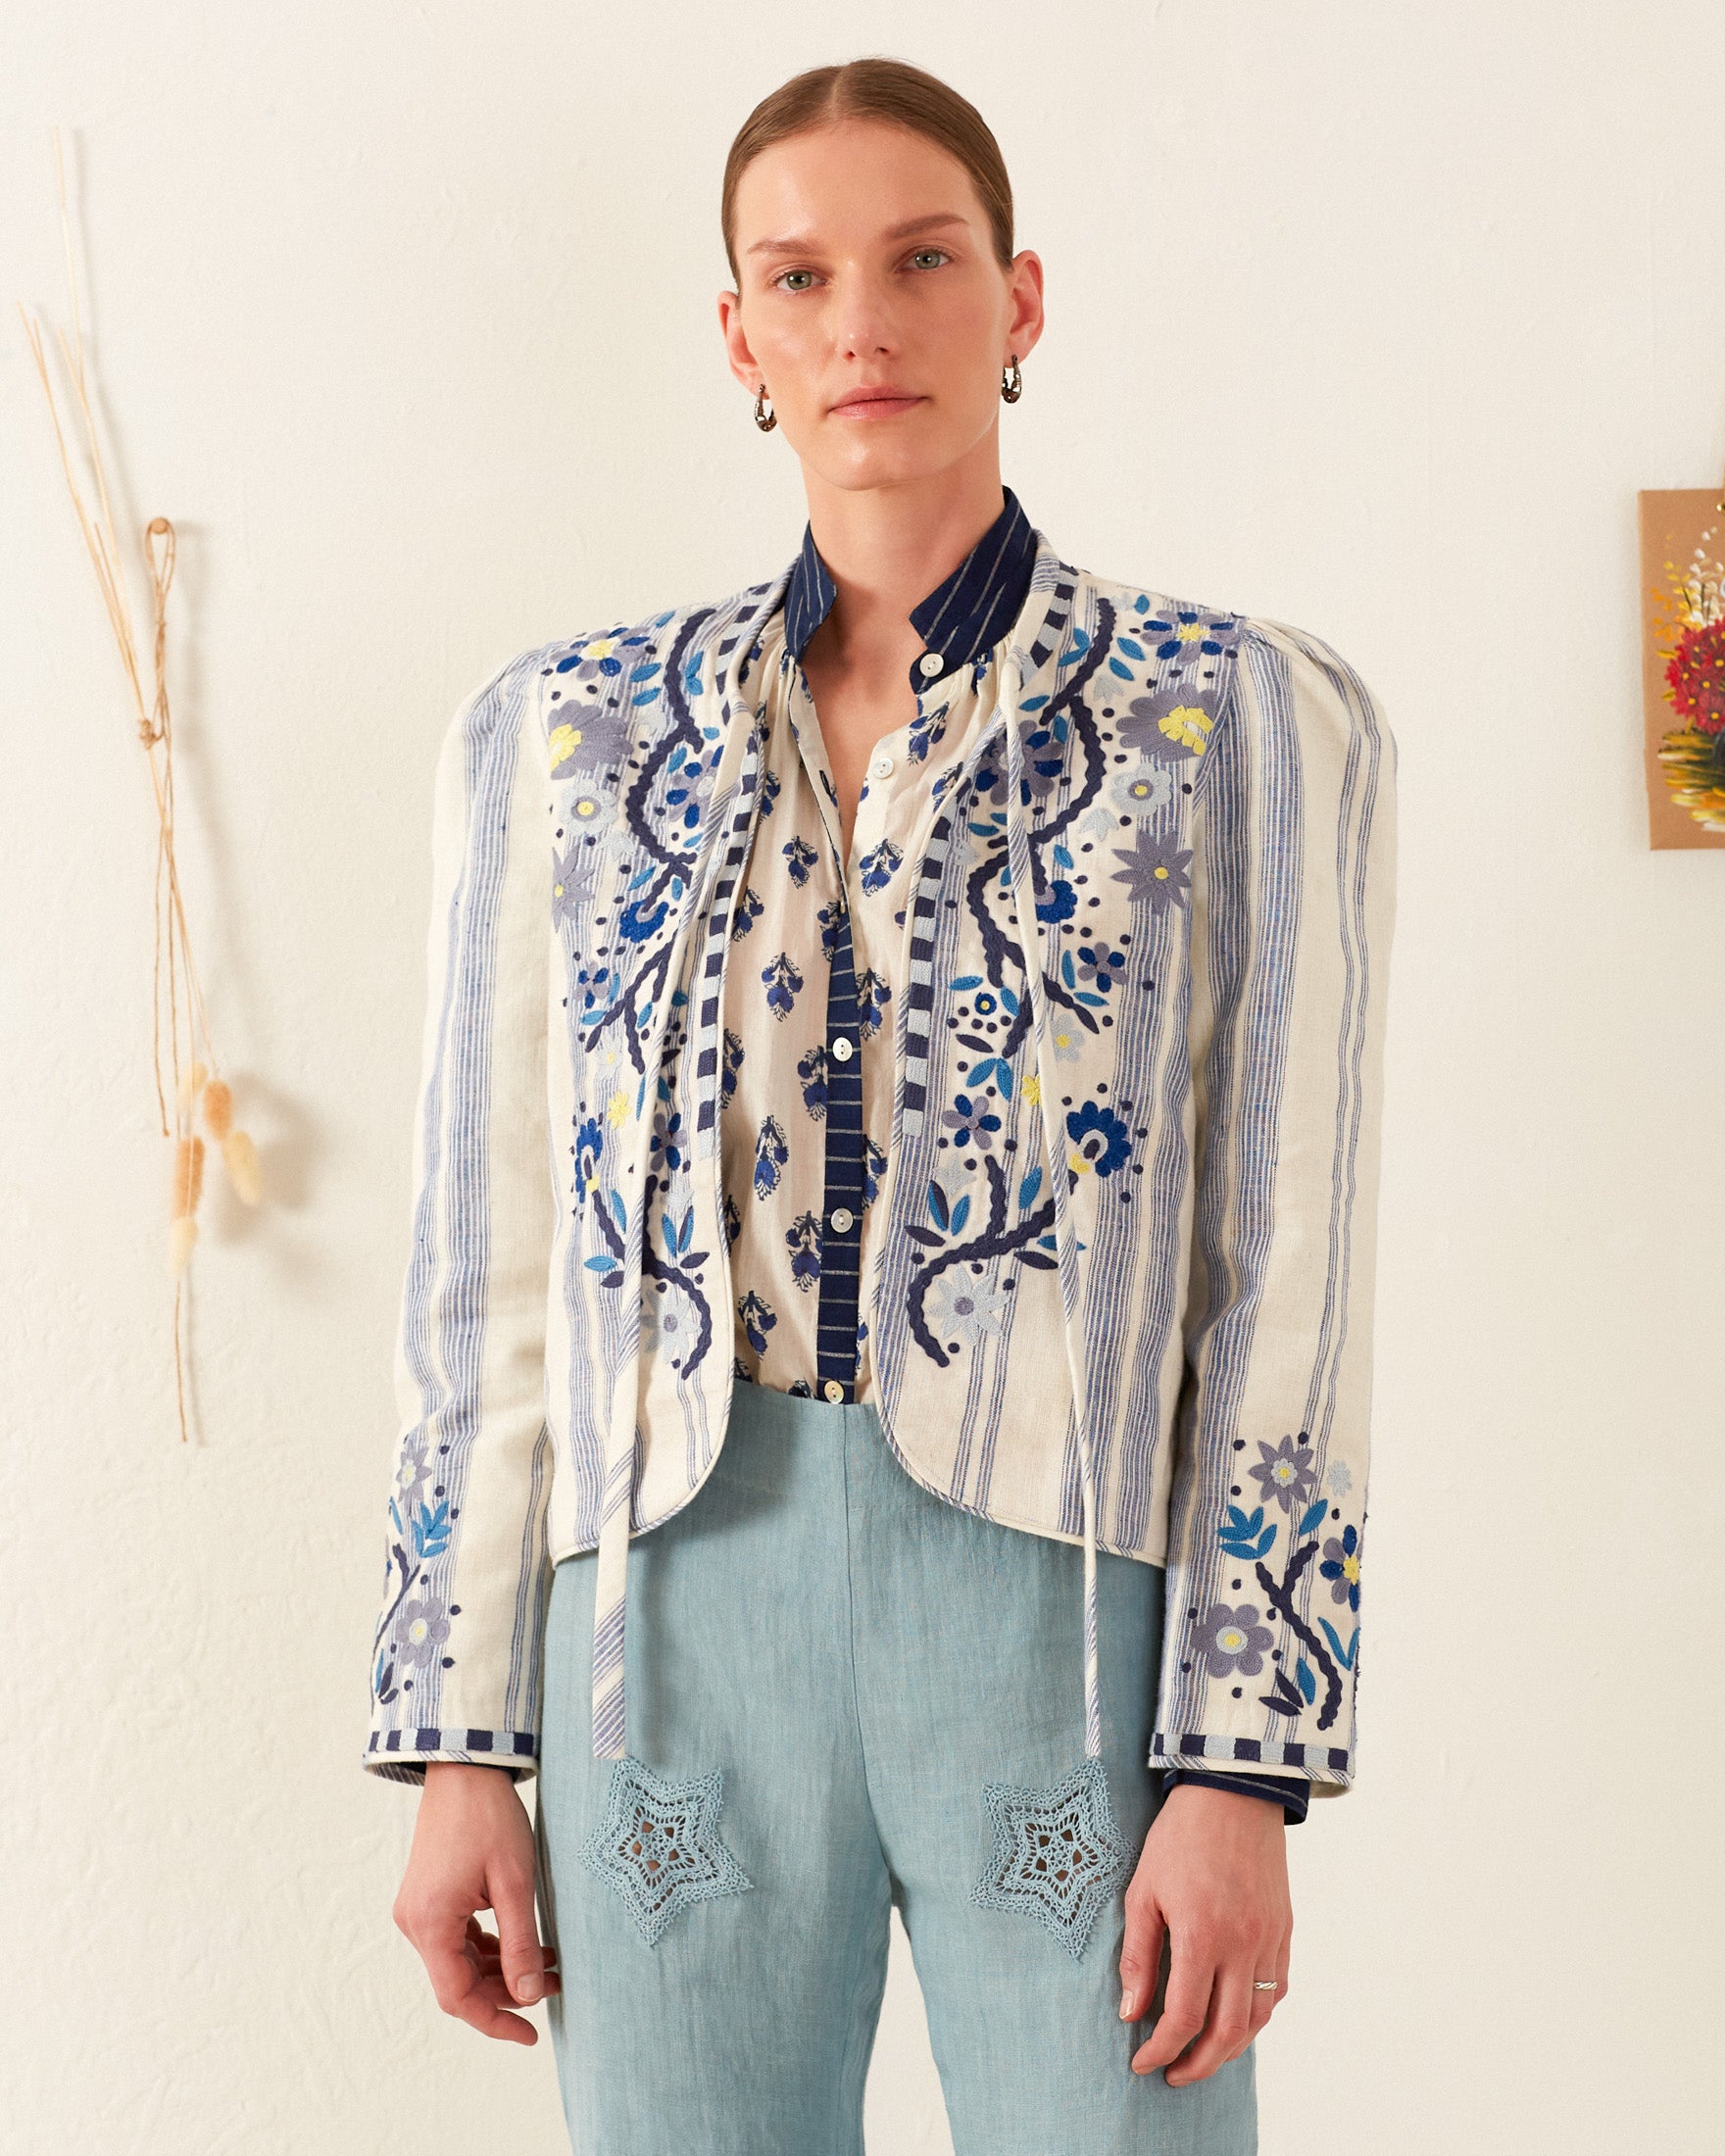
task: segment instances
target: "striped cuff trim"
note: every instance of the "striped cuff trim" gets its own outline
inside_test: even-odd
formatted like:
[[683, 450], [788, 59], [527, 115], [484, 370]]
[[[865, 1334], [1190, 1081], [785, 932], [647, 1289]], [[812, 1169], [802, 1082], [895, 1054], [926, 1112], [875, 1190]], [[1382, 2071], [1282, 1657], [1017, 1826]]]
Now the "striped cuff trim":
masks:
[[1297, 1742], [1279, 1743], [1260, 1740], [1193, 1733], [1171, 1735], [1158, 1731], [1153, 1737], [1148, 1765], [1173, 1768], [1206, 1759], [1251, 1762], [1267, 1767], [1285, 1766], [1313, 1774], [1332, 1773], [1346, 1778], [1352, 1775], [1352, 1754], [1348, 1748]]
[[442, 1728], [372, 1731], [369, 1736], [363, 1761], [366, 1768], [384, 1779], [422, 1784], [425, 1766], [435, 1760], [507, 1767], [517, 1781], [536, 1771], [538, 1756], [537, 1733], [503, 1731], [467, 1727]]

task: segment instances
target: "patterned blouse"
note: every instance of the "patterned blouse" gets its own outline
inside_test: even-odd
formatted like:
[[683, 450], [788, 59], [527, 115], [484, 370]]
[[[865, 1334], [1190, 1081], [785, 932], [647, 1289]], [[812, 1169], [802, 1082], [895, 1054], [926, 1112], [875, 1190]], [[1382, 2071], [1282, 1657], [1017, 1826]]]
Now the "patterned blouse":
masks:
[[[917, 712], [879, 740], [870, 758], [847, 857], [829, 760], [801, 657], [837, 593], [808, 527], [783, 607], [769, 618], [758, 645], [767, 731], [760, 816], [737, 895], [724, 972], [719, 1151], [734, 1300], [734, 1366], [737, 1379], [841, 1402], [874, 1397], [863, 1287], [877, 1267], [871, 1233], [893, 1122], [893, 1027], [917, 990], [908, 961], [907, 886], [942, 795], [961, 771], [973, 735], [994, 711], [1004, 642], [1024, 602], [1035, 558], [1035, 530], [1007, 487], [1001, 514], [961, 565], [910, 613], [926, 646], [910, 670]], [[990, 1043], [974, 1042], [979, 1084], [945, 1109], [945, 1144], [972, 1155], [987, 1152], [999, 1127], [985, 1074]], [[1163, 1788], [1185, 1781], [1280, 1799], [1291, 1823], [1306, 1817], [1307, 1783], [1298, 1775], [1167, 1769]], [[1012, 1294], [1039, 1302], [1052, 1356], [1063, 1351], [1059, 1273], [1023, 1267]], [[966, 1279], [955, 1273], [945, 1289], [958, 1317]], [[985, 1036], [993, 1021], [977, 997], [971, 1010]], [[1013, 1337], [1029, 1337], [1021, 1301]], [[648, 1287], [646, 1323], [654, 1325], [654, 1287]]]

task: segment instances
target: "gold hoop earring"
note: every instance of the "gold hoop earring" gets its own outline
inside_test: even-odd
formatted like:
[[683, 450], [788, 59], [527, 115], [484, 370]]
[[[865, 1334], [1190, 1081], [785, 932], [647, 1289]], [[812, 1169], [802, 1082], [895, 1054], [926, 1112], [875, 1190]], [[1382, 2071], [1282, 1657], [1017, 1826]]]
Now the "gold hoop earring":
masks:
[[1004, 401], [1010, 403], [1018, 401], [1022, 388], [1021, 376], [1016, 356], [1010, 355], [1010, 373], [1003, 368], [1001, 395]]
[[775, 412], [767, 411], [764, 416], [764, 402], [766, 394], [764, 381], [757, 392], [754, 410], [755, 423], [764, 431], [770, 431], [777, 424]]

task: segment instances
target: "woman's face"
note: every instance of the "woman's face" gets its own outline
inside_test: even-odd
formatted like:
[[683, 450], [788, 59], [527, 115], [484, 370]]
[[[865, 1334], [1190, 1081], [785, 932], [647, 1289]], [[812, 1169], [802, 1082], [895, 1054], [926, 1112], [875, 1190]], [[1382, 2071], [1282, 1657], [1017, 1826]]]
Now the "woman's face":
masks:
[[[750, 162], [737, 184], [733, 221], [740, 289], [719, 295], [720, 318], [733, 372], [752, 391], [763, 381], [782, 432], [799, 457], [826, 482], [844, 490], [896, 484], [931, 476], [959, 461], [998, 426], [1002, 370], [1013, 353], [1022, 360], [1042, 333], [1041, 264], [1033, 252], [1020, 252], [1007, 270], [994, 258], [987, 220], [967, 171], [949, 153], [910, 129], [880, 122], [849, 120], [775, 144]], [[902, 402], [848, 404], [858, 390], [884, 385], [905, 394]]]

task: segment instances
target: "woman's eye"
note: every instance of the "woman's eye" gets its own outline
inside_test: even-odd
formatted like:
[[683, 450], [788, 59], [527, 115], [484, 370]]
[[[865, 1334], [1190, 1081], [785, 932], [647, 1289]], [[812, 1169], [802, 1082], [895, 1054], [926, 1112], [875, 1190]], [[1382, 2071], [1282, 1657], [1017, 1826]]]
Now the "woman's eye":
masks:
[[[811, 279], [815, 273], [803, 270], [788, 270], [778, 273], [772, 280], [774, 288], [790, 291], [804, 291], [810, 289], [809, 283], [790, 284], [785, 281], [792, 278]], [[921, 263], [927, 258], [934, 258], [936, 262], [944, 262], [952, 259], [950, 252], [933, 246], [915, 251], [910, 259], [912, 263]]]
[[[774, 279], [775, 285], [781, 283], [783, 277], [809, 277], [813, 272], [797, 270], [792, 270], [780, 273], [779, 277]], [[796, 287], [793, 289], [804, 289], [807, 287]]]
[[943, 259], [951, 259], [948, 251], [933, 247], [917, 250], [912, 258], [913, 260], [919, 257], [932, 255], [941, 257]]

